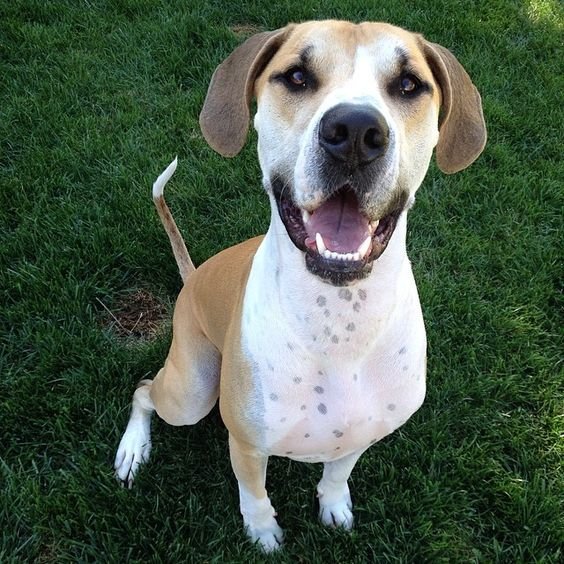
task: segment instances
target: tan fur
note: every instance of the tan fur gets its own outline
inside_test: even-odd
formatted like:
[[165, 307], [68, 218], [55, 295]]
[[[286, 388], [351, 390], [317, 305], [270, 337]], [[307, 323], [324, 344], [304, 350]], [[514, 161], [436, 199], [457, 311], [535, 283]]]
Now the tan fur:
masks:
[[483, 150], [486, 143], [487, 137], [481, 103], [481, 97], [467, 73], [450, 51], [439, 45], [423, 40], [424, 50], [429, 64], [441, 89], [443, 100], [442, 114], [440, 122], [440, 131], [439, 142], [436, 148], [437, 164], [442, 171], [449, 174], [458, 172], [471, 164]]
[[[220, 355], [223, 355], [221, 371], [230, 378], [235, 374], [241, 377], [235, 384], [228, 380], [222, 384], [222, 397], [228, 405], [221, 411], [226, 424], [233, 419], [231, 411], [238, 401], [228, 402], [229, 398], [244, 390], [245, 371], [240, 349], [240, 313], [244, 286], [249, 273], [252, 258], [263, 237], [256, 237], [221, 252], [202, 264], [188, 279], [177, 300], [173, 321], [173, 339], [169, 355], [163, 367], [153, 381], [151, 396], [159, 416], [172, 425], [194, 424], [210, 411], [219, 395]], [[215, 360], [215, 366], [202, 373], [202, 367], [194, 365], [193, 350], [198, 351], [198, 360], [203, 356]], [[204, 399], [206, 387], [218, 388], [209, 401], [196, 401], [199, 395]]]
[[229, 440], [230, 458], [234, 472], [238, 481], [249, 485], [249, 491], [255, 498], [260, 499], [266, 498], [267, 492], [265, 487], [266, 465], [263, 461], [263, 459], [250, 444], [237, 439], [235, 433], [230, 433]]
[[[253, 96], [254, 82], [275, 50], [279, 47], [290, 28], [262, 33], [253, 36], [237, 49], [216, 69], [210, 83], [207, 96], [200, 117], [200, 125], [204, 136], [208, 142], [218, 153], [228, 157], [236, 155], [242, 148], [246, 140], [250, 115], [249, 106]], [[232, 92], [237, 92], [237, 96], [233, 97]]]
[[182, 280], [185, 283], [188, 277], [195, 269], [194, 265], [188, 252], [184, 240], [179, 231], [175, 221], [167, 205], [163, 195], [153, 199], [162, 223], [169, 238], [175, 259], [177, 263]]

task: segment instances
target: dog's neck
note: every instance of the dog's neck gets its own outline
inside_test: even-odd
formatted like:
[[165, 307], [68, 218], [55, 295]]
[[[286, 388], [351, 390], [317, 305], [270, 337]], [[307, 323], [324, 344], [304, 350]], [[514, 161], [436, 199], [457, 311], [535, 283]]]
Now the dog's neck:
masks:
[[[246, 294], [260, 310], [287, 329], [286, 334], [295, 335], [298, 341], [309, 342], [311, 347], [325, 350], [327, 344], [348, 350], [354, 350], [349, 346], [357, 341], [366, 344], [378, 341], [380, 324], [374, 321], [365, 326], [363, 320], [388, 320], [387, 327], [397, 305], [404, 300], [405, 280], [412, 281], [411, 267], [406, 252], [406, 213], [402, 215], [385, 253], [374, 263], [369, 277], [339, 288], [310, 273], [306, 266], [303, 253], [292, 243], [280, 218], [276, 206], [272, 205], [271, 221], [269, 229], [254, 258]], [[341, 326], [339, 343], [331, 342], [337, 326]]]

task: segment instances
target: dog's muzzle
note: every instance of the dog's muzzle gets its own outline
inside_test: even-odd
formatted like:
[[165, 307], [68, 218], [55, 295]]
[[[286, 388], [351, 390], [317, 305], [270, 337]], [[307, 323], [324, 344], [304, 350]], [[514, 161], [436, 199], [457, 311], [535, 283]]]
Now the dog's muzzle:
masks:
[[377, 206], [380, 211], [375, 215], [373, 202], [381, 172], [383, 161], [389, 146], [389, 129], [386, 121], [380, 112], [369, 106], [341, 104], [326, 112], [319, 123], [318, 141], [327, 169], [318, 178], [330, 177], [320, 189], [326, 194], [325, 199], [313, 209], [299, 207], [294, 200], [292, 186], [281, 177], [275, 176], [271, 182], [279, 213], [289, 236], [296, 247], [305, 253], [306, 264], [309, 270], [332, 284], [343, 285], [365, 277], [370, 273], [372, 264], [384, 251], [394, 231], [397, 221], [407, 202], [407, 195], [400, 192], [390, 194], [386, 206]]

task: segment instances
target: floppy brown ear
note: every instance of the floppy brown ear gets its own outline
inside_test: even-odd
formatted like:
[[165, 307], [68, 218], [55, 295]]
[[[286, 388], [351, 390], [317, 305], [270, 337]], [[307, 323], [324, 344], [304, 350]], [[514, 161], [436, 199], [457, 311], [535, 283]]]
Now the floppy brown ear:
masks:
[[224, 61], [218, 66], [212, 77], [199, 121], [203, 135], [211, 147], [223, 156], [231, 157], [239, 153], [246, 141], [250, 118], [250, 105], [254, 92], [254, 82], [283, 42], [290, 28], [286, 27], [275, 31], [259, 33], [251, 37], [241, 45]]
[[424, 50], [427, 61], [441, 90], [442, 97], [441, 112], [439, 120], [439, 139], [436, 149], [437, 164], [442, 171], [449, 174], [457, 172], [469, 166], [480, 154], [485, 146], [487, 134], [483, 115], [480, 95], [465, 70], [450, 51], [435, 43], [424, 41]]

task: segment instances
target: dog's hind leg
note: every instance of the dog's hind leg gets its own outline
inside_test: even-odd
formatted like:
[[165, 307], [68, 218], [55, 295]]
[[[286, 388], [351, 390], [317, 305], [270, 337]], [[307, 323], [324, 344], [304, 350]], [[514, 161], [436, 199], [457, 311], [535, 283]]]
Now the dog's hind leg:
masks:
[[152, 380], [142, 380], [134, 394], [129, 422], [120, 442], [116, 455], [114, 465], [116, 477], [128, 488], [132, 487], [134, 477], [140, 465], [148, 461], [151, 448], [150, 426], [152, 413], [155, 409], [150, 396], [150, 391], [152, 384]]
[[[153, 380], [142, 380], [133, 396], [131, 412], [128, 424], [118, 448], [114, 465], [117, 478], [130, 488], [140, 465], [148, 461], [151, 448], [150, 426], [153, 410], [170, 425], [193, 425], [206, 416], [216, 403], [219, 393], [219, 373], [220, 357], [217, 351], [206, 338], [194, 331], [190, 323], [186, 323], [181, 327], [177, 327], [168, 357], [164, 365]], [[185, 342], [189, 342], [199, 352], [194, 356], [188, 354]], [[179, 306], [178, 311], [184, 311]]]

